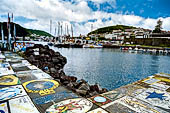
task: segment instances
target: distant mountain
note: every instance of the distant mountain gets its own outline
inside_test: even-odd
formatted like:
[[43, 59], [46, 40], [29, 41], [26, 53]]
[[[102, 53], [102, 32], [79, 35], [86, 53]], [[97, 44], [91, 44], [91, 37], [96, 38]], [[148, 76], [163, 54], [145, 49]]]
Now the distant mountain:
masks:
[[[52, 35], [44, 31], [39, 30], [27, 29], [23, 27], [18, 24], [13, 23], [9, 24], [11, 25], [11, 34], [13, 37], [14, 25], [15, 24], [16, 28], [16, 35], [17, 37], [21, 37], [26, 36], [24, 37], [28, 36], [32, 36], [30, 35], [35, 34], [41, 36], [50, 36], [51, 38]], [[7, 35], [7, 22], [2, 22], [4, 23], [0, 22], [0, 35], [1, 33], [1, 26], [3, 23], [3, 30], [6, 37]], [[1, 38], [1, 34], [0, 36]]]
[[124, 31], [126, 29], [134, 29], [137, 27], [129, 26], [121, 25], [117, 25], [115, 26], [111, 26], [100, 28], [89, 33], [88, 34], [88, 35], [93, 34], [97, 34], [110, 33], [114, 30], [120, 30]]

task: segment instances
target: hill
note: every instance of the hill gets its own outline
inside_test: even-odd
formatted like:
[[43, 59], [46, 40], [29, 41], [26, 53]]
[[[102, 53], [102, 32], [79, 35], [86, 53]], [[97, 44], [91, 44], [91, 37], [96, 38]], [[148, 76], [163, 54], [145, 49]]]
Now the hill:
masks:
[[26, 30], [30, 33], [28, 34], [35, 34], [41, 36], [48, 36], [52, 37], [52, 35], [44, 31], [38, 30], [28, 29]]
[[117, 25], [115, 26], [111, 26], [100, 28], [89, 33], [88, 34], [88, 35], [93, 34], [97, 34], [110, 33], [114, 30], [120, 30], [124, 31], [126, 29], [134, 29], [137, 27], [129, 26], [121, 25]]
[[[38, 30], [28, 29], [21, 26], [19, 24], [12, 23], [11, 24], [11, 34], [13, 37], [14, 25], [15, 24], [16, 28], [16, 35], [17, 37], [21, 37], [26, 36], [24, 37], [28, 36], [32, 36], [30, 35], [35, 34], [41, 36], [50, 36], [51, 38], [52, 35], [44, 31]], [[3, 27], [4, 35], [7, 36], [7, 22], [2, 22], [4, 23], [0, 22], [0, 27], [3, 23]], [[0, 28], [0, 35], [1, 33], [1, 26]]]

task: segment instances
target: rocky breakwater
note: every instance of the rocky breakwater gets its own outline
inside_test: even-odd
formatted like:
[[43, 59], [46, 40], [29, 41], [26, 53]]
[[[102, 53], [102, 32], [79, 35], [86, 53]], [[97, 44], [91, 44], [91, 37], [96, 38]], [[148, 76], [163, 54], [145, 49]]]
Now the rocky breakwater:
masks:
[[71, 76], [67, 76], [64, 72], [63, 70], [64, 66], [67, 62], [67, 61], [66, 57], [64, 57], [58, 52], [56, 52], [48, 47], [48, 45], [44, 46], [39, 44], [35, 44], [33, 47], [29, 47], [27, 48], [25, 54], [24, 52], [25, 59], [26, 59], [32, 64], [43, 70], [45, 72], [49, 74], [55, 79], [59, 81], [60, 81], [61, 84], [65, 86], [69, 89], [78, 94], [81, 96], [86, 97], [90, 97], [99, 94], [107, 92], [108, 90], [104, 88], [102, 88], [97, 84], [93, 85], [89, 85], [85, 80], [81, 79], [82, 80], [77, 80], [77, 77]]

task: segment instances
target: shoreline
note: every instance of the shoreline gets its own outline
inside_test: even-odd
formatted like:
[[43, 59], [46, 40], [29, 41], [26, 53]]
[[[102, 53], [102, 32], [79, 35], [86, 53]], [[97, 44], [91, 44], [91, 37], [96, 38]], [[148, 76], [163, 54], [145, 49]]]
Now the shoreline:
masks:
[[79, 80], [78, 81], [77, 77], [66, 75], [63, 69], [65, 64], [67, 63], [67, 59], [60, 54], [59, 52], [55, 52], [54, 50], [50, 49], [48, 45], [42, 46], [44, 45], [39, 44], [35, 44], [33, 47], [29, 47], [27, 48], [25, 54], [24, 52], [25, 59], [29, 61], [32, 64], [43, 70], [45, 72], [52, 76], [53, 78], [58, 80], [65, 86], [69, 89], [83, 97], [90, 97], [99, 94], [104, 93], [108, 91], [106, 88], [102, 88], [98, 85], [100, 84], [90, 85], [84, 80], [83, 79]]

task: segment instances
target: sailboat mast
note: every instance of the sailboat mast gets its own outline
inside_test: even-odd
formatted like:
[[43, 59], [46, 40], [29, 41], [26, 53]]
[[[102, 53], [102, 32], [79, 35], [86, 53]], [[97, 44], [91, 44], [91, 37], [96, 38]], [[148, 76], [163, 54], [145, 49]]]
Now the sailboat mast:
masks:
[[52, 20], [50, 20], [50, 33], [51, 35], [52, 27]]
[[2, 41], [2, 45], [3, 47], [1, 48], [4, 48], [4, 35], [3, 28], [3, 24], [1, 24], [1, 33]]
[[73, 26], [71, 24], [71, 26], [72, 38], [73, 40]]

